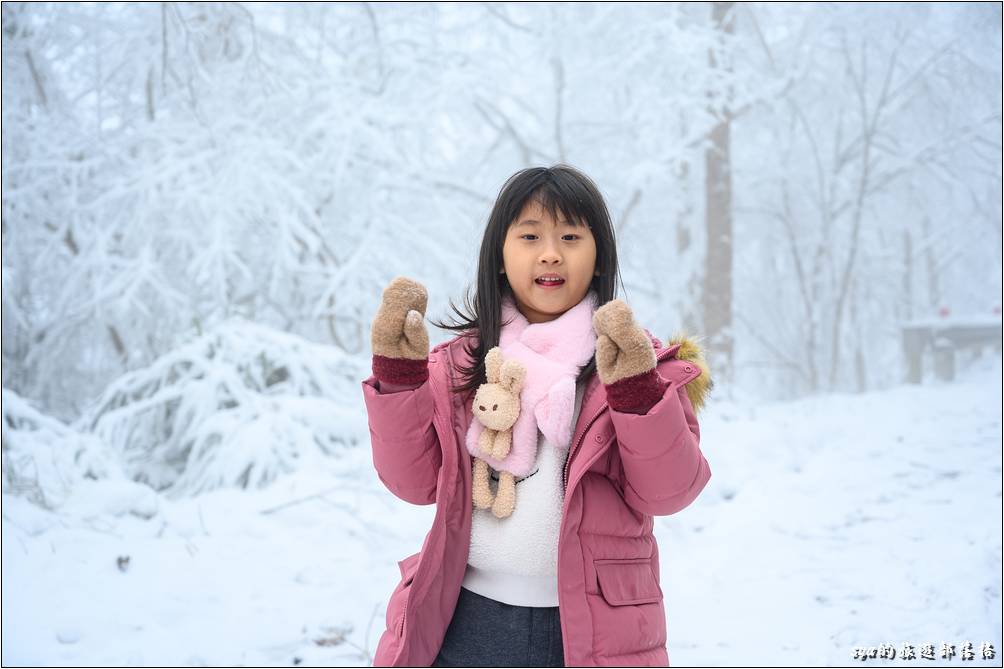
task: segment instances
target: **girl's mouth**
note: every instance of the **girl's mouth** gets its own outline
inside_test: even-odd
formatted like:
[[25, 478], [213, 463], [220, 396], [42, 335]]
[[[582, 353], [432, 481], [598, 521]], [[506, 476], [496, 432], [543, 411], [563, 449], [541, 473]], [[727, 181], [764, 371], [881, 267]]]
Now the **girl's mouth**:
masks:
[[535, 282], [538, 286], [544, 289], [555, 289], [561, 287], [564, 283], [564, 279], [552, 280], [546, 280], [536, 279]]

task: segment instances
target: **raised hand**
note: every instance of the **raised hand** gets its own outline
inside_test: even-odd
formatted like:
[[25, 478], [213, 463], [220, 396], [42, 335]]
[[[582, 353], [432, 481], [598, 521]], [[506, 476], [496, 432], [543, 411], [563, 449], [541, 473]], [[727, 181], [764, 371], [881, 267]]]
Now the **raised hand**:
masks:
[[596, 359], [597, 371], [602, 382], [608, 385], [620, 380], [647, 372], [656, 367], [656, 355], [651, 341], [647, 333], [636, 322], [629, 306], [619, 298], [602, 305], [593, 315], [593, 327], [597, 334], [596, 351]]
[[371, 333], [372, 353], [376, 356], [391, 358], [414, 360], [426, 360], [429, 353], [429, 337], [424, 322], [424, 315], [427, 307], [428, 295], [424, 286], [419, 282], [403, 277], [395, 277], [384, 290], [381, 304], [372, 324]]

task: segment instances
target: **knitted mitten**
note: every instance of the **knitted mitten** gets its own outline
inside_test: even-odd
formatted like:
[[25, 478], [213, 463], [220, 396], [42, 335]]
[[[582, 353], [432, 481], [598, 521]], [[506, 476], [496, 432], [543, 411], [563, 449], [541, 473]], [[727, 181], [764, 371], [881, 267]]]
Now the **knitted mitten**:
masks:
[[668, 384], [656, 371], [656, 354], [648, 334], [636, 323], [630, 307], [621, 300], [615, 299], [601, 306], [593, 315], [593, 326], [597, 334], [596, 349], [596, 361], [597, 371], [606, 388], [608, 404], [618, 412], [645, 413], [661, 399]]
[[404, 277], [396, 277], [383, 291], [382, 302], [372, 324], [371, 337], [373, 358], [372, 365], [373, 374], [381, 383], [394, 384], [422, 384], [428, 377], [429, 336], [423, 321], [428, 299], [425, 287], [420, 283]]

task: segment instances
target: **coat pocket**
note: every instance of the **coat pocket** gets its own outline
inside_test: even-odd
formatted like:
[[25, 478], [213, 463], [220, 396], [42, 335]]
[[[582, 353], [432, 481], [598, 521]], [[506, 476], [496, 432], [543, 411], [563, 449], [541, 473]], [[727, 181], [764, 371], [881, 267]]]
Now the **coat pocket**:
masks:
[[406, 609], [416, 571], [418, 566], [421, 553], [419, 552], [408, 557], [398, 562], [401, 575], [401, 580], [392, 594], [387, 606], [386, 624], [388, 630], [393, 630], [397, 637], [403, 636], [406, 617]]
[[599, 589], [604, 600], [612, 606], [623, 606], [659, 602], [663, 599], [663, 594], [654, 574], [651, 558], [628, 558], [624, 559], [598, 559], [594, 561]]

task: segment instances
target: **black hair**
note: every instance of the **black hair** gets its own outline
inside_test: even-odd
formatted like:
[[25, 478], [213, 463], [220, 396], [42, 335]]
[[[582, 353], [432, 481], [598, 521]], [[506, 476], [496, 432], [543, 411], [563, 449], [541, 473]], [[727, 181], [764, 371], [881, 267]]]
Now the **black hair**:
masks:
[[[504, 297], [513, 293], [507, 277], [503, 273], [503, 247], [509, 227], [514, 223], [528, 201], [536, 200], [555, 220], [560, 220], [559, 213], [576, 226], [585, 224], [591, 228], [596, 247], [596, 269], [600, 273], [592, 277], [590, 288], [597, 293], [597, 308], [615, 298], [619, 271], [614, 230], [608, 210], [599, 189], [588, 176], [564, 163], [549, 168], [537, 167], [524, 169], [511, 176], [501, 188], [488, 219], [481, 245], [477, 273], [477, 287], [472, 299], [469, 286], [464, 298], [466, 314], [450, 301], [450, 307], [460, 320], [450, 324], [432, 321], [435, 326], [465, 335], [465, 350], [473, 362], [471, 367], [457, 366], [464, 382], [452, 389], [454, 393], [474, 392], [486, 380], [485, 358], [487, 351], [499, 344], [501, 331], [501, 308]], [[577, 381], [581, 381], [596, 371], [595, 356], [580, 371]], [[477, 345], [472, 344], [476, 335]]]

